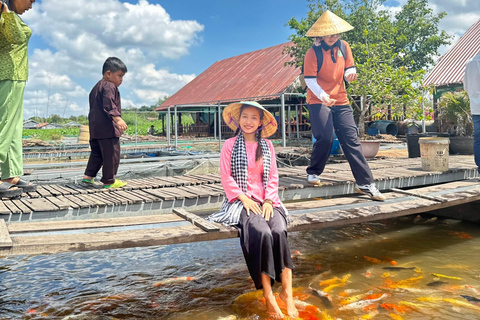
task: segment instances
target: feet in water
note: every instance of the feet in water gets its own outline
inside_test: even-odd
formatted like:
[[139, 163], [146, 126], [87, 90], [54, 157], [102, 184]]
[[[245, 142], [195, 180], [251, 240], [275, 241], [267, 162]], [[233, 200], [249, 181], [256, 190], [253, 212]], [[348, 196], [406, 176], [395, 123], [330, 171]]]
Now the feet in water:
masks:
[[271, 291], [267, 298], [265, 296], [267, 310], [268, 316], [271, 320], [279, 320], [284, 318], [284, 316], [278, 305], [272, 292]]
[[285, 290], [282, 290], [280, 294], [279, 295], [281, 299], [285, 304], [287, 308], [287, 314], [290, 318], [294, 319], [298, 318], [299, 314], [298, 310], [296, 309], [292, 295], [289, 296]]

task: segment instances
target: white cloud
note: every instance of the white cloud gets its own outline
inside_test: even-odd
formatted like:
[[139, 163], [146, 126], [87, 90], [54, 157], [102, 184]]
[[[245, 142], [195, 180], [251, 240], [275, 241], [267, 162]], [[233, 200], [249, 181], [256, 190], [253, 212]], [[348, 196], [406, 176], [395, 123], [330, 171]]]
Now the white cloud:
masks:
[[195, 21], [173, 20], [163, 7], [157, 4], [151, 4], [146, 0], [140, 0], [135, 4], [114, 0], [91, 1], [83, 0], [68, 1], [62, 0], [43, 0], [34, 4], [33, 8], [22, 17], [32, 29], [38, 46], [38, 37], [43, 41], [30, 57], [30, 70], [29, 81], [26, 91], [26, 103], [34, 104], [44, 109], [48, 102], [48, 113], [67, 114], [88, 114], [88, 94], [97, 81], [101, 78], [101, 67], [108, 56], [117, 56], [127, 64], [128, 72], [120, 90], [128, 105], [140, 106], [153, 104], [161, 97], [172, 94], [196, 76], [170, 73], [167, 68], [155, 65], [162, 61], [179, 58], [188, 54], [191, 47], [200, 42], [199, 33], [203, 31], [204, 26]]

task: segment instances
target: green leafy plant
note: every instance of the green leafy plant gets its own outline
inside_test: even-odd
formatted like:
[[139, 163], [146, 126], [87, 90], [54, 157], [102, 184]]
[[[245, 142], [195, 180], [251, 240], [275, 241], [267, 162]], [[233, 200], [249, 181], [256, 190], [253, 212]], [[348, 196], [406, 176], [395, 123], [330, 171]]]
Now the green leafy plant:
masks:
[[447, 130], [451, 133], [460, 136], [469, 136], [473, 135], [473, 122], [470, 110], [470, 103], [468, 95], [464, 90], [459, 92], [446, 92], [441, 95], [438, 107], [438, 119], [446, 122]]

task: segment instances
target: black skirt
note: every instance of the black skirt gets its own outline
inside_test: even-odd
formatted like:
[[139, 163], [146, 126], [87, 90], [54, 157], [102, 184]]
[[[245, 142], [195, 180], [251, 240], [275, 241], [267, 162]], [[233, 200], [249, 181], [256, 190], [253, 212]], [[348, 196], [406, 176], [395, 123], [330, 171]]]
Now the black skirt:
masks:
[[242, 211], [238, 226], [240, 237], [240, 242], [248, 269], [257, 289], [262, 289], [261, 273], [270, 276], [272, 286], [275, 280], [281, 283], [281, 272], [286, 268], [293, 269], [293, 264], [287, 239], [287, 219], [283, 208], [273, 208], [274, 212], [274, 216], [267, 221], [261, 216], [251, 213], [248, 217], [244, 208]]

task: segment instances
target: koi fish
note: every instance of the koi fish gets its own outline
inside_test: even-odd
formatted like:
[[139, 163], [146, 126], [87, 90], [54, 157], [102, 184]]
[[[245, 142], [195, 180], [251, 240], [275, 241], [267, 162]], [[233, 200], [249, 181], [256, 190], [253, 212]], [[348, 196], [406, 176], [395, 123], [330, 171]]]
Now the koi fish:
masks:
[[389, 315], [392, 319], [397, 320], [404, 320], [403, 317], [400, 316], [400, 315], [392, 313], [389, 314]]
[[473, 239], [473, 237], [468, 234], [464, 232], [458, 232], [452, 231], [448, 231], [448, 233], [455, 236], [459, 238], [468, 239]]
[[195, 280], [198, 278], [192, 277], [184, 276], [182, 277], [178, 277], [170, 278], [156, 283], [152, 286], [158, 287], [156, 286], [168, 285], [170, 284], [181, 283]]
[[326, 280], [320, 282], [319, 285], [320, 286], [327, 286], [338, 283], [341, 280], [337, 277], [336, 277]]
[[425, 302], [438, 302], [443, 300], [443, 298], [439, 297], [431, 297], [427, 296], [429, 297], [421, 297], [417, 298], [417, 300]]
[[383, 269], [388, 270], [394, 271], [409, 270], [415, 270], [416, 267], [383, 267]]
[[461, 280], [463, 279], [459, 277], [449, 276], [445, 275], [436, 273], [432, 273], [432, 275], [439, 278], [443, 278], [455, 280]]
[[390, 310], [394, 310], [402, 314], [406, 312], [406, 306], [397, 305], [390, 303], [383, 303], [380, 305], [383, 309]]
[[357, 301], [361, 299], [366, 295], [362, 294], [357, 294], [359, 295], [352, 296], [345, 299], [341, 301], [340, 302], [341, 305], [347, 305]]
[[312, 291], [313, 295], [320, 299], [325, 307], [325, 308], [330, 309], [332, 308], [332, 303], [326, 292], [312, 288], [310, 284], [308, 288]]
[[373, 310], [376, 310], [377, 309], [377, 305], [375, 304], [370, 304], [363, 308], [364, 313], [365, 312]]
[[462, 297], [466, 299], [467, 301], [476, 303], [480, 302], [480, 299], [470, 296], [466, 295], [459, 295]]
[[401, 301], [400, 300], [399, 305], [403, 305], [415, 310], [418, 311], [426, 306], [423, 305], [405, 301]]
[[357, 301], [347, 305], [345, 305], [339, 308], [339, 310], [353, 310], [366, 307], [367, 305], [371, 305], [374, 302], [379, 301], [382, 299], [383, 299], [389, 295], [385, 293], [376, 299], [364, 300]]
[[364, 315], [359, 318], [362, 320], [369, 320], [374, 318], [379, 313], [378, 310], [376, 310], [372, 312]]
[[421, 275], [417, 277], [413, 277], [405, 280], [401, 280], [393, 284], [395, 285], [392, 286], [396, 287], [411, 286], [411, 285], [416, 283], [423, 279], [423, 276]]
[[380, 264], [382, 261], [378, 259], [367, 256], [363, 256], [365, 260], [367, 260], [369, 262], [376, 264]]
[[428, 283], [427, 286], [437, 287], [446, 285], [447, 283], [448, 285], [448, 282], [440, 281], [433, 281], [435, 282]]
[[381, 257], [382, 261], [388, 262], [394, 266], [398, 265], [397, 264], [397, 262], [391, 258], [389, 257], [382, 257], [382, 259]]
[[443, 301], [453, 304], [453, 305], [467, 308], [472, 309], [478, 311], [480, 311], [480, 307], [466, 302], [451, 298], [444, 298]]
[[391, 276], [390, 273], [383, 273], [381, 277], [384, 278], [389, 278]]

